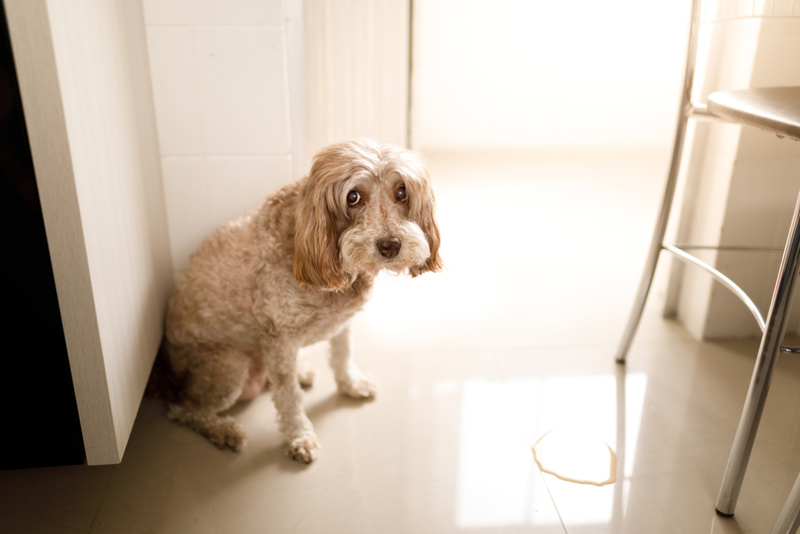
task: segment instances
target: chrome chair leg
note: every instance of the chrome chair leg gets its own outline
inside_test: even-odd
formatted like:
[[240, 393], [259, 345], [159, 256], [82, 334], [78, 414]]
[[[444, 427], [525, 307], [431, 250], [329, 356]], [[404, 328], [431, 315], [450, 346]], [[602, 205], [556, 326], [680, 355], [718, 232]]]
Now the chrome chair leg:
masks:
[[778, 277], [767, 317], [765, 330], [761, 342], [756, 363], [718, 498], [716, 508], [717, 512], [724, 516], [733, 515], [741, 486], [767, 396], [772, 377], [788, 322], [799, 265], [798, 256], [800, 249], [800, 197], [798, 197]]
[[795, 482], [787, 500], [770, 534], [795, 534], [798, 530], [798, 526], [800, 526], [800, 474]]
[[678, 179], [688, 119], [683, 110], [689, 105], [688, 94], [685, 96], [678, 122], [670, 167], [668, 175], [661, 207], [652, 238], [644, 270], [625, 331], [619, 345], [615, 359], [617, 363], [625, 363], [626, 357], [639, 324], [656, 269], [668, 223]]
[[678, 177], [681, 154], [684, 142], [687, 119], [681, 115], [678, 127], [670, 170], [668, 176], [661, 208], [652, 238], [645, 266], [628, 322], [619, 345], [615, 359], [617, 363], [624, 363], [640, 321], [658, 262], [671, 209]]
[[670, 167], [661, 208], [652, 238], [644, 270], [629, 319], [618, 348], [615, 359], [617, 363], [624, 363], [640, 321], [656, 268], [668, 222], [678, 178], [683, 150], [688, 119], [692, 108], [691, 99], [700, 21], [701, 0], [693, 0], [689, 39], [685, 69], [684, 82]]

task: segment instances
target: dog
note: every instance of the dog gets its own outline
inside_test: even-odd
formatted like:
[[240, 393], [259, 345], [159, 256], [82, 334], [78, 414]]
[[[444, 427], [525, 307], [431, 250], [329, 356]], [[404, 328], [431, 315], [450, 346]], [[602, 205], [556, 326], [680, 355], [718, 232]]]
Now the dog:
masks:
[[358, 369], [351, 357], [348, 322], [365, 305], [378, 271], [408, 272], [413, 276], [442, 270], [439, 229], [435, 216], [436, 204], [428, 171], [414, 152], [361, 139], [332, 145], [315, 154], [309, 175], [286, 186], [267, 199], [263, 206], [230, 221], [204, 240], [192, 257], [168, 304], [164, 346], [173, 382], [180, 385], [176, 402], [168, 404], [167, 417], [202, 434], [219, 447], [239, 451], [245, 446], [246, 434], [233, 416], [219, 415], [239, 401], [255, 397], [268, 383], [278, 415], [278, 426], [287, 443], [289, 456], [307, 464], [316, 458], [321, 445], [303, 408], [301, 385], [308, 385], [313, 377], [298, 367], [298, 349], [323, 340], [330, 340], [330, 363], [340, 394], [359, 399], [374, 397], [378, 386]]

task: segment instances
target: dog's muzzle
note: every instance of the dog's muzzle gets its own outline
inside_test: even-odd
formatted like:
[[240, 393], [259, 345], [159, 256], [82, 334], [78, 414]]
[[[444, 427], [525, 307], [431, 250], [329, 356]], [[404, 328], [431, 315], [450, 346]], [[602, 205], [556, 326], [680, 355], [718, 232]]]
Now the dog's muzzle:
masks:
[[399, 238], [393, 238], [391, 239], [387, 239], [381, 240], [377, 242], [377, 247], [383, 257], [391, 259], [397, 256], [401, 248], [401, 242]]

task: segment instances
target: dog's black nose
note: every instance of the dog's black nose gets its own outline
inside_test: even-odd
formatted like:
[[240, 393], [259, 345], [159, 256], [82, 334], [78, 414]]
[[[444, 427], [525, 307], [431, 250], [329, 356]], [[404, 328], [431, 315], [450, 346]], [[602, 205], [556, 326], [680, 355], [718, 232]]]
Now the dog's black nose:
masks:
[[401, 242], [399, 238], [394, 238], [392, 239], [385, 239], [378, 242], [377, 246], [382, 256], [389, 258], [394, 258], [398, 254], [401, 247]]

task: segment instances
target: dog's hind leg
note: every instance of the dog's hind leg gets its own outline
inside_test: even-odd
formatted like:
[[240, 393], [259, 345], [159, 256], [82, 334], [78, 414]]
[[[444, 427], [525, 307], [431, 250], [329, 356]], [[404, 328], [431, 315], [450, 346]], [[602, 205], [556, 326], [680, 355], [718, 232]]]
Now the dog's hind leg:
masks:
[[244, 384], [248, 377], [248, 361], [242, 354], [232, 350], [225, 352], [204, 350], [204, 354], [196, 354], [189, 368], [179, 403], [169, 405], [167, 416], [171, 419], [200, 433], [220, 448], [227, 446], [237, 452], [245, 446], [246, 435], [239, 423], [232, 416], [220, 416], [219, 413], [230, 408], [241, 395]]
[[331, 352], [330, 357], [330, 363], [340, 393], [353, 398], [369, 398], [374, 396], [380, 387], [374, 381], [364, 375], [355, 364], [351, 356], [349, 327], [345, 327], [340, 333], [330, 339]]

